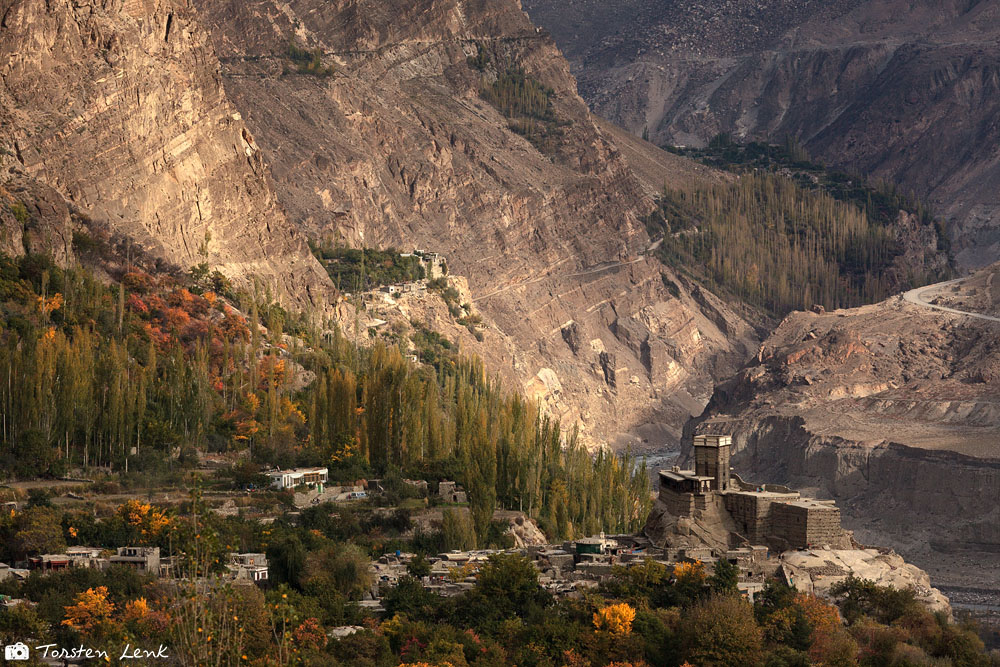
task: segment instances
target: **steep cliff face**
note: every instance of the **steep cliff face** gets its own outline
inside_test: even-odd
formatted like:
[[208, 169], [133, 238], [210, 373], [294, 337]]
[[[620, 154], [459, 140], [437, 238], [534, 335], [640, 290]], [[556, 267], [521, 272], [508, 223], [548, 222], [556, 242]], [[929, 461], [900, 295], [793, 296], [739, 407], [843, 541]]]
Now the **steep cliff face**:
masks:
[[[814, 489], [837, 499], [845, 512], [845, 523], [862, 542], [890, 544], [947, 585], [995, 586], [1000, 576], [995, 555], [1000, 549], [1000, 512], [994, 500], [1000, 496], [1000, 410], [996, 400], [1000, 379], [1000, 349], [996, 342], [996, 323], [937, 311], [896, 298], [874, 306], [826, 314], [796, 313], [788, 317], [762, 346], [758, 359], [718, 389], [705, 413], [685, 430], [733, 433], [736, 468], [754, 478]], [[961, 295], [975, 289], [951, 284], [928, 293], [931, 301], [959, 305]], [[972, 281], [991, 285], [992, 268]]]
[[596, 112], [639, 134], [646, 129], [658, 143], [701, 145], [721, 131], [743, 138], [781, 141], [787, 136], [797, 136], [814, 156], [834, 165], [895, 182], [920, 195], [955, 223], [958, 260], [965, 267], [980, 267], [995, 260], [1000, 249], [1000, 159], [992, 149], [1000, 136], [996, 119], [1000, 110], [1000, 1], [977, 0], [840, 0], [820, 3], [785, 0], [650, 3], [639, 0], [574, 0], [571, 12], [561, 0], [527, 0], [526, 5], [533, 18], [552, 33], [573, 64], [584, 96]]
[[42, 253], [51, 256], [58, 265], [65, 266], [70, 263], [72, 256], [72, 237], [73, 223], [69, 208], [61, 196], [53, 189], [23, 175], [6, 173], [0, 162], [0, 252], [11, 257], [19, 257], [29, 253]]
[[[223, 66], [225, 90], [245, 118], [274, 174], [279, 200], [310, 235], [361, 245], [444, 252], [450, 272], [468, 278], [472, 304], [509, 344], [468, 346], [492, 362], [491, 368], [569, 421], [581, 420], [585, 434], [597, 440], [630, 432], [655, 444], [678, 437], [681, 423], [707, 400], [715, 380], [735, 370], [755, 343], [753, 331], [720, 301], [669, 272], [643, 253], [651, 243], [639, 219], [651, 208], [650, 194], [666, 182], [716, 178], [647, 144], [628, 146], [634, 170], [617, 148], [610, 130], [600, 129], [579, 97], [567, 64], [552, 41], [537, 31], [515, 1], [423, 0], [419, 2], [276, 0], [199, 0], [194, 4], [210, 29]], [[523, 73], [548, 91], [552, 117], [549, 140], [534, 143], [511, 129], [511, 121], [479, 94], [504, 71]]]
[[189, 4], [181, 0], [1, 0], [0, 5], [0, 143], [20, 174], [53, 188], [74, 207], [130, 237], [143, 248], [184, 269], [203, 261], [247, 285], [252, 278], [298, 304], [323, 305], [333, 290], [328, 279], [284, 217], [270, 188], [258, 147], [237, 111], [226, 100], [213, 51]]

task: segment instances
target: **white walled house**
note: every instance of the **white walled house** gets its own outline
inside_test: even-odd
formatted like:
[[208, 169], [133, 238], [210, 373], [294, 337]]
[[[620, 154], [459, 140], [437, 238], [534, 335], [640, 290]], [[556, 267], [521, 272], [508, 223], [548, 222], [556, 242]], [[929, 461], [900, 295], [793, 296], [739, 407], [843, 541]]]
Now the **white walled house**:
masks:
[[278, 489], [289, 489], [304, 484], [311, 486], [321, 486], [327, 483], [328, 479], [328, 468], [307, 468], [273, 471], [268, 474], [271, 481], [271, 487]]

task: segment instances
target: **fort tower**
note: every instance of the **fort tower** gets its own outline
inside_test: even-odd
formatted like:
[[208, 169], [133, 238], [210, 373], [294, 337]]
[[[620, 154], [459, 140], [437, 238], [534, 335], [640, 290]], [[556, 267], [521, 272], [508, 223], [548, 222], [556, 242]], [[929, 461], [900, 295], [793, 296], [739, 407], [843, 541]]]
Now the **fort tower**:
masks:
[[730, 435], [696, 435], [694, 441], [695, 475], [714, 478], [713, 491], [730, 491], [730, 451], [732, 440]]

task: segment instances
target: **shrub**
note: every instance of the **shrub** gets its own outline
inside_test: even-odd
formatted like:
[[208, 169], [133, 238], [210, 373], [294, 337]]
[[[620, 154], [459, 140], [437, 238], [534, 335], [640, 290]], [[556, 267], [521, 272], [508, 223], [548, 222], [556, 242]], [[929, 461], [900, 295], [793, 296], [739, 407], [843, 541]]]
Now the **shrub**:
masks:
[[9, 207], [16, 220], [24, 227], [28, 226], [31, 222], [31, 217], [25, 205], [21, 201], [17, 201], [9, 205]]

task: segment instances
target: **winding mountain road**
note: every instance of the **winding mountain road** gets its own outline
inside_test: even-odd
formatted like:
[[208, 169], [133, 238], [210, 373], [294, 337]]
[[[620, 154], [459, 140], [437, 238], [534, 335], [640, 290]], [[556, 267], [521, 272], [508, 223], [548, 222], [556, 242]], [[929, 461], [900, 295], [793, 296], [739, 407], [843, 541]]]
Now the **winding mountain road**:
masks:
[[903, 294], [904, 300], [910, 303], [924, 307], [954, 314], [962, 315], [992, 322], [1000, 323], [1000, 317], [996, 317], [982, 314], [963, 311], [944, 306], [937, 305], [930, 303], [926, 300], [925, 295], [945, 287], [962, 281], [964, 278], [952, 280], [917, 288], [909, 291]]

